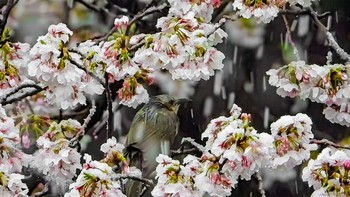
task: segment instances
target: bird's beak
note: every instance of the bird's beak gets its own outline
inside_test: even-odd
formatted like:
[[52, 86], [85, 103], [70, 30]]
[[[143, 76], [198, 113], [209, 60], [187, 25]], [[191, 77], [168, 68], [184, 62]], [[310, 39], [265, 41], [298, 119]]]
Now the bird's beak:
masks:
[[193, 100], [189, 99], [183, 98], [184, 99], [179, 99], [175, 101], [175, 104], [179, 105], [188, 103], [192, 101]]

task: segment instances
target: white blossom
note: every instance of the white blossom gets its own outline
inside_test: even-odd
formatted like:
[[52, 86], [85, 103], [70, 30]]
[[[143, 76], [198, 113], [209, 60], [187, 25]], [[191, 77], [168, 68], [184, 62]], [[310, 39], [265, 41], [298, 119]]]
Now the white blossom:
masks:
[[235, 0], [232, 5], [233, 5], [234, 10], [237, 10], [239, 15], [240, 15], [244, 18], [250, 19], [248, 18], [254, 17], [257, 21], [259, 23], [268, 23], [272, 21], [277, 15], [279, 11], [279, 7], [282, 5], [277, 5], [269, 1], [265, 3], [260, 1], [257, 3], [255, 2], [258, 2], [254, 0], [247, 5], [244, 0]]
[[80, 160], [81, 156], [79, 152], [75, 149], [70, 147], [70, 141], [64, 138], [60, 138], [59, 136], [73, 136], [78, 133], [83, 129], [78, 121], [70, 119], [68, 120], [64, 120], [59, 123], [53, 122], [47, 132], [43, 136], [39, 137], [37, 141], [37, 145], [39, 149], [34, 154], [30, 166], [36, 169], [44, 175], [46, 179], [52, 181], [58, 186], [64, 187], [72, 181], [71, 179], [76, 176], [76, 171], [81, 168]]
[[274, 139], [273, 143], [276, 150], [272, 157], [271, 163], [272, 167], [275, 167], [283, 165], [288, 168], [292, 168], [297, 165], [300, 165], [304, 160], [308, 160], [310, 156], [310, 151], [317, 149], [317, 145], [310, 143], [314, 136], [311, 130], [312, 121], [307, 115], [298, 113], [296, 116], [290, 116], [288, 115], [280, 117], [277, 121], [271, 124], [271, 134]]
[[69, 192], [65, 194], [65, 197], [85, 196], [98, 197], [126, 197], [121, 191], [121, 187], [119, 181], [116, 180], [116, 175], [108, 164], [101, 162], [92, 160], [90, 155], [84, 154], [85, 163], [81, 172], [74, 183], [70, 184], [69, 188]]
[[307, 166], [303, 169], [302, 173], [302, 177], [303, 181], [308, 182], [309, 187], [313, 187], [316, 191], [311, 196], [349, 196], [350, 192], [348, 187], [346, 187], [349, 180], [350, 160], [348, 153], [341, 150], [337, 150], [333, 148], [324, 148], [315, 160], [310, 160]]
[[107, 142], [101, 145], [101, 151], [105, 153], [106, 153], [114, 151], [118, 152], [122, 152], [123, 148], [124, 150], [124, 145], [119, 143], [118, 144], [115, 137], [113, 137], [108, 139], [107, 138]]

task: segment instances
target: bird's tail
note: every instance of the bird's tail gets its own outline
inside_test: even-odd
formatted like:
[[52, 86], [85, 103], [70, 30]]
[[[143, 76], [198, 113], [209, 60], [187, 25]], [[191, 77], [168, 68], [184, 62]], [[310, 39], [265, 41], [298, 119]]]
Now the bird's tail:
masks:
[[[125, 152], [126, 153], [124, 153], [128, 161], [129, 165], [130, 166], [134, 166], [139, 169], [142, 169], [142, 152], [136, 148], [131, 145], [127, 147], [126, 146]], [[139, 197], [142, 195], [142, 191], [143, 185], [141, 182], [132, 180], [128, 180], [126, 184], [126, 196], [129, 197]]]

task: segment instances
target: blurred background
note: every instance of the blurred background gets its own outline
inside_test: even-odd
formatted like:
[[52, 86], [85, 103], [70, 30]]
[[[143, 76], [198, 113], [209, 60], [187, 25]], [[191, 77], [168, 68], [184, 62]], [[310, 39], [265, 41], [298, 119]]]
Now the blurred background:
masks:
[[[174, 150], [178, 147], [183, 136], [190, 137], [201, 143], [201, 134], [205, 129], [210, 120], [221, 115], [227, 115], [234, 102], [241, 107], [243, 111], [252, 115], [253, 126], [260, 132], [269, 132], [269, 125], [279, 117], [288, 114], [305, 113], [313, 119], [313, 130], [316, 139], [325, 138], [341, 144], [350, 144], [350, 137], [349, 128], [334, 124], [325, 119], [322, 111], [324, 106], [304, 100], [286, 98], [282, 98], [276, 94], [276, 89], [268, 84], [265, 72], [271, 68], [277, 68], [295, 60], [292, 48], [286, 40], [286, 28], [280, 15], [269, 24], [258, 24], [253, 20], [242, 19], [234, 21], [227, 21], [223, 27], [229, 36], [218, 48], [226, 55], [224, 70], [217, 73], [207, 81], [194, 82], [190, 81], [175, 81], [171, 79], [171, 75], [165, 72], [154, 73], [155, 84], [148, 87], [149, 95], [156, 95], [166, 93], [178, 98], [191, 98], [193, 102], [181, 108], [179, 114], [181, 125], [181, 130], [174, 145]], [[11, 14], [8, 23], [12, 30], [14, 40], [34, 44], [38, 36], [46, 34], [49, 24], [66, 23], [74, 33], [71, 45], [86, 39], [108, 32], [112, 26], [115, 18], [125, 14], [131, 18], [152, 1], [146, 0], [28, 0], [20, 1]], [[298, 49], [301, 59], [311, 64], [325, 65], [327, 52], [332, 50], [325, 45], [326, 41], [323, 33], [318, 31], [308, 15], [295, 16], [287, 15], [292, 32], [292, 38]], [[314, 8], [319, 13], [330, 12], [329, 16], [322, 19], [323, 23], [329, 28], [342, 48], [350, 53], [350, 0], [322, 0], [314, 2]], [[302, 166], [286, 171], [262, 172], [267, 196], [309, 196], [313, 192], [301, 179], [301, 172]], [[90, 137], [83, 137], [82, 151], [92, 154], [95, 159], [103, 157], [98, 148], [105, 140], [104, 112], [106, 108], [105, 97], [97, 98], [97, 112], [90, 123], [88, 133]], [[131, 121], [138, 109], [123, 107], [115, 110], [114, 135], [119, 136], [121, 142], [128, 131]], [[255, 179], [251, 181], [240, 181], [237, 187], [233, 192], [233, 196], [259, 196], [257, 189], [257, 183]], [[158, 18], [167, 14], [166, 10], [162, 13], [158, 13], [148, 16], [137, 22], [138, 29], [144, 33], [153, 33], [157, 31], [155, 25]], [[232, 1], [222, 1], [222, 6], [215, 11], [212, 22], [217, 22], [224, 15], [233, 15]], [[113, 98], [116, 98], [116, 92], [122, 85], [118, 82], [112, 85]], [[343, 63], [334, 52], [333, 63]], [[158, 5], [164, 1], [160, 0], [151, 2]], [[80, 107], [76, 111], [82, 111], [85, 107]], [[86, 116], [73, 118], [82, 119]]]

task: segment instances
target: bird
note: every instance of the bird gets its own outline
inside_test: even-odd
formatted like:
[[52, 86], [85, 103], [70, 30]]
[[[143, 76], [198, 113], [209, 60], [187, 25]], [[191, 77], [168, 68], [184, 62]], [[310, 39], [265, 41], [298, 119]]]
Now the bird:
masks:
[[[176, 99], [166, 94], [155, 96], [150, 98], [149, 102], [142, 107], [136, 114], [132, 122], [127, 136], [125, 145], [126, 149], [125, 153], [129, 163], [129, 166], [134, 166], [141, 170], [143, 178], [146, 178], [155, 181], [157, 163], [155, 158], [160, 154], [170, 155], [170, 148], [178, 132], [179, 126], [179, 120], [177, 113], [180, 105], [189, 102], [189, 99]], [[126, 193], [128, 197], [151, 196], [151, 190], [154, 188], [148, 187], [145, 190], [141, 182], [131, 180], [126, 185]]]

